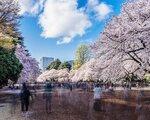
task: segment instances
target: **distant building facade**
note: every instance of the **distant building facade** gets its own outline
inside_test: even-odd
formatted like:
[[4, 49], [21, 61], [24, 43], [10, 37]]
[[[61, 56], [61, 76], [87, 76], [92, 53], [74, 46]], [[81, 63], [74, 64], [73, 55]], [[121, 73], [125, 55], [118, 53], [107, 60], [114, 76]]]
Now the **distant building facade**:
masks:
[[53, 62], [54, 60], [54, 58], [50, 57], [42, 57], [40, 60], [40, 64], [42, 71], [45, 71], [49, 64]]

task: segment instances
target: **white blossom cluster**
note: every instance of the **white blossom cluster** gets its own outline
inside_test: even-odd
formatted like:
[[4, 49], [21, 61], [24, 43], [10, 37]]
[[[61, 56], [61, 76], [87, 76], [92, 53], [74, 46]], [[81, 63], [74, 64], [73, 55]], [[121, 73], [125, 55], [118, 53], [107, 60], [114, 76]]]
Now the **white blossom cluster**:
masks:
[[61, 82], [62, 81], [68, 81], [69, 79], [69, 70], [67, 69], [62, 69], [58, 70], [53, 69], [49, 70], [48, 70], [42, 73], [37, 79], [38, 82], [45, 82], [47, 80], [53, 80]]
[[110, 81], [118, 80], [124, 77], [125, 77], [125, 75], [133, 73], [139, 77], [140, 78], [144, 78], [142, 77], [146, 74], [145, 73], [150, 71], [150, 6], [150, 0], [134, 0], [123, 5], [122, 10], [119, 16], [113, 18], [101, 34], [100, 38], [90, 46], [94, 54], [94, 59], [91, 60], [82, 66], [75, 74], [72, 79], [73, 81], [84, 80], [112, 80]]
[[124, 75], [129, 73], [133, 73], [137, 75], [142, 78], [145, 73], [149, 71], [150, 71], [150, 6], [150, 1], [148, 0], [134, 0], [136, 1], [129, 2], [123, 6], [122, 10], [119, 16], [113, 18], [111, 22], [107, 25], [104, 31], [101, 35], [100, 39], [95, 42], [92, 47], [93, 52], [95, 53], [95, 57], [99, 59], [101, 63], [105, 63], [106, 62], [108, 66], [107, 67], [104, 71], [108, 71], [104, 73], [106, 74], [105, 75], [111, 77], [110, 79], [115, 79], [123, 77]]

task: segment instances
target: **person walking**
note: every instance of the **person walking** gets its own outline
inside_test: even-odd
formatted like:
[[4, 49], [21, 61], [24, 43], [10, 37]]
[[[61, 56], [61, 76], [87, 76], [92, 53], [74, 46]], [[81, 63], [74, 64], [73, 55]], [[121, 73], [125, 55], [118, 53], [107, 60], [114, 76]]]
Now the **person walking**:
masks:
[[50, 82], [46, 81], [45, 90], [43, 96], [43, 97], [45, 100], [46, 105], [45, 103], [46, 111], [48, 113], [52, 112], [51, 111], [51, 107], [52, 93], [52, 84]]
[[97, 84], [94, 88], [93, 92], [94, 90], [94, 106], [93, 107], [95, 111], [101, 111], [101, 100], [102, 92], [102, 88], [100, 84]]
[[123, 96], [124, 100], [128, 102], [130, 97], [130, 90], [126, 85], [123, 92]]
[[15, 89], [12, 89], [13, 94], [11, 96], [12, 101], [11, 108], [11, 114], [15, 114], [17, 101], [17, 92], [16, 94]]
[[59, 105], [60, 106], [62, 102], [62, 98], [64, 93], [64, 89], [62, 84], [60, 82], [58, 85], [57, 91], [58, 97], [59, 103], [58, 101]]
[[136, 98], [137, 105], [136, 106], [135, 112], [140, 113], [140, 112], [142, 108], [142, 99], [144, 96], [144, 91], [142, 90], [140, 90]]
[[29, 101], [31, 94], [29, 90], [26, 85], [26, 83], [23, 83], [20, 95], [21, 105], [21, 111], [24, 112], [26, 111], [27, 113], [29, 105]]

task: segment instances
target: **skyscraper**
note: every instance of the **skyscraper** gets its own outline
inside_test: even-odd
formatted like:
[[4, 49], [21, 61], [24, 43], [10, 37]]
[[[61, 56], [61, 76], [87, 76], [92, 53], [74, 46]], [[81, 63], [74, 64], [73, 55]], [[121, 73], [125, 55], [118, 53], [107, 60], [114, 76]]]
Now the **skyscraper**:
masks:
[[45, 71], [49, 64], [54, 61], [54, 58], [50, 57], [42, 57], [40, 60], [40, 65], [42, 70]]

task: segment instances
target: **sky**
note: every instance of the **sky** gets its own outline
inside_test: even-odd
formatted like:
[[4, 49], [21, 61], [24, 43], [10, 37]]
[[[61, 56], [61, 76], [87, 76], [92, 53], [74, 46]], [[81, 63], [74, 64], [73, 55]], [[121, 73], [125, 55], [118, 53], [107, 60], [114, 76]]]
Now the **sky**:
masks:
[[76, 49], [78, 45], [83, 44], [89, 44], [94, 41], [100, 36], [100, 32], [102, 32], [105, 26], [112, 16], [120, 13], [121, 7], [125, 0], [19, 0], [20, 12], [19, 14], [23, 16], [20, 23], [20, 30], [24, 38], [24, 43], [26, 47], [29, 51], [31, 55], [39, 61], [41, 57], [49, 57], [58, 58], [63, 61], [73, 60]]

